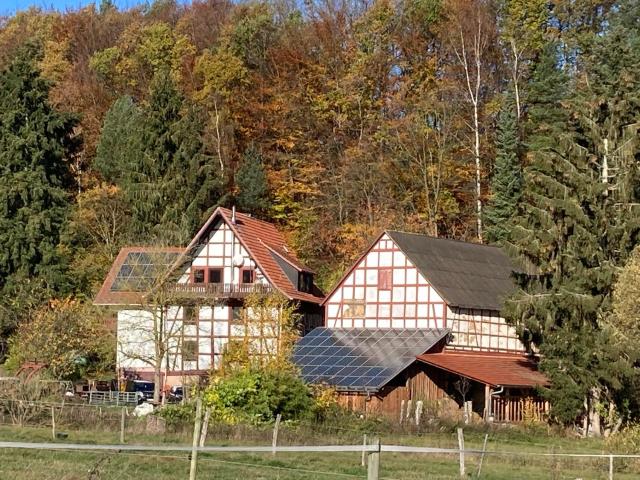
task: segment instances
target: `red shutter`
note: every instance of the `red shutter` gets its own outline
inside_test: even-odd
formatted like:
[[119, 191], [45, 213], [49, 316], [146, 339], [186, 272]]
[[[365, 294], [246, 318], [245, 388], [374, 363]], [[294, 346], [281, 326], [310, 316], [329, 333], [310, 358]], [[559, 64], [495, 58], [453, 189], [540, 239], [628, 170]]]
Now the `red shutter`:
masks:
[[381, 290], [391, 290], [392, 284], [392, 269], [384, 269], [378, 271], [378, 288]]

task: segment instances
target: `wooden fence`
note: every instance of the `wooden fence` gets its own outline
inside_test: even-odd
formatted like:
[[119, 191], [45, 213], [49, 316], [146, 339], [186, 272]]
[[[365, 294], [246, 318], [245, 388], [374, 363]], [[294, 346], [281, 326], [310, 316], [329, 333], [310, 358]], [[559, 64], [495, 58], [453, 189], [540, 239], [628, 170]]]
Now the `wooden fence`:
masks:
[[503, 397], [492, 397], [492, 403], [491, 410], [493, 417], [493, 421], [501, 423], [515, 423], [531, 421], [538, 422], [545, 421], [549, 412], [549, 402], [538, 398], [528, 397], [512, 397], [507, 395]]
[[[486, 450], [486, 440], [482, 450], [464, 449], [464, 442], [460, 449], [381, 444], [376, 438], [373, 442], [366, 442], [361, 445], [339, 445], [259, 446], [200, 446], [196, 441], [195, 431], [193, 446], [181, 445], [145, 445], [57, 443], [34, 442], [0, 441], [0, 450], [22, 450], [94, 452], [113, 452], [117, 454], [126, 454], [130, 452], [164, 453], [169, 452], [179, 452], [188, 453], [191, 462], [190, 479], [195, 480], [197, 476], [197, 453], [269, 453], [273, 455], [280, 453], [315, 453], [319, 454], [352, 452], [360, 454], [367, 459], [363, 463], [367, 468], [366, 480], [379, 480], [381, 461], [385, 461], [381, 453], [449, 455], [459, 458], [460, 468], [460, 478], [468, 478], [465, 467], [465, 455], [474, 455], [480, 458], [478, 469], [474, 476], [480, 477], [482, 462], [486, 456], [532, 458], [552, 458], [601, 459], [605, 461], [608, 468], [602, 472], [608, 480], [614, 480], [614, 460], [640, 459], [640, 455], [635, 454], [591, 453], [540, 453], [513, 451]], [[357, 475], [341, 473], [324, 472], [329, 476], [334, 475], [364, 478]], [[323, 473], [294, 468], [290, 470], [312, 473]], [[254, 466], [264, 468], [264, 464]]]

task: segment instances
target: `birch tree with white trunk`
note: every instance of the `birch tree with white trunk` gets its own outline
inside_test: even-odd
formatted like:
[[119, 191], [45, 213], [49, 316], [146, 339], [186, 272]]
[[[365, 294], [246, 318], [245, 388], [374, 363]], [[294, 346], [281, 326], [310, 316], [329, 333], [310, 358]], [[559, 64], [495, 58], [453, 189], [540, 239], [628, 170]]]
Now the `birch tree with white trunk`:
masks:
[[451, 2], [452, 12], [451, 37], [451, 45], [454, 56], [461, 70], [461, 77], [466, 101], [470, 107], [471, 117], [469, 126], [472, 133], [472, 139], [470, 147], [473, 156], [475, 171], [475, 195], [476, 231], [478, 240], [482, 242], [483, 236], [482, 213], [482, 175], [481, 152], [481, 123], [480, 118], [484, 104], [484, 90], [486, 90], [489, 72], [489, 53], [495, 34], [493, 27], [491, 5], [487, 2], [480, 0], [460, 0]]

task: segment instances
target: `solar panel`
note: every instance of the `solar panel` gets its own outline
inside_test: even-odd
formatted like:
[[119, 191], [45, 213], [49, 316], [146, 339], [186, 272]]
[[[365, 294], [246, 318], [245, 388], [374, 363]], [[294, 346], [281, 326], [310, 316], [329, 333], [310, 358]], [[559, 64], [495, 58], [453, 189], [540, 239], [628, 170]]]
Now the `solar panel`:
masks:
[[425, 353], [449, 334], [449, 329], [334, 329], [322, 327], [315, 329], [297, 342], [293, 354], [293, 361], [300, 369], [302, 377], [307, 383], [316, 384], [325, 383], [344, 390], [361, 390], [376, 391], [382, 387], [415, 361], [417, 355]]
[[128, 253], [126, 258], [119, 270], [111, 286], [110, 290], [116, 292], [143, 292], [149, 289], [158, 278], [158, 276], [163, 275], [173, 264], [178, 258], [181, 253], [173, 252], [145, 252], [141, 251]]

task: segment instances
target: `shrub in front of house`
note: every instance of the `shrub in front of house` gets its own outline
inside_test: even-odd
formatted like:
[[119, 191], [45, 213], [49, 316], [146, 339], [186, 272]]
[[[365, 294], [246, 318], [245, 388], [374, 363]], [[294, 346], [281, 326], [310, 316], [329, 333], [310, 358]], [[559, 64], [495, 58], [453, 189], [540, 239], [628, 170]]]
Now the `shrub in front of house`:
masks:
[[273, 421], [279, 413], [283, 420], [299, 420], [312, 417], [314, 402], [311, 389], [295, 374], [285, 370], [259, 370], [243, 369], [224, 377], [215, 378], [203, 393], [205, 407], [210, 408], [213, 419], [229, 423], [267, 423]]

